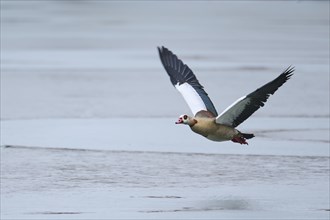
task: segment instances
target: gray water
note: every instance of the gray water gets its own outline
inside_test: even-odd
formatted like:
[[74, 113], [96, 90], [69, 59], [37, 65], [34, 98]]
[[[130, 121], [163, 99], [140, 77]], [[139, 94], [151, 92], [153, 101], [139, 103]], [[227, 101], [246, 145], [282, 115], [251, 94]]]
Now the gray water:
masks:
[[329, 177], [329, 157], [295, 156], [222, 155], [212, 154], [184, 153], [168, 153], [148, 152], [110, 151], [59, 149], [12, 147], [1, 148], [1, 167], [2, 193], [23, 192], [46, 190], [77, 188], [90, 188], [101, 189], [119, 187], [151, 188], [156, 187], [195, 187], [200, 188], [215, 187], [220, 185], [245, 185], [250, 183], [257, 184], [288, 184], [301, 185], [327, 181]]

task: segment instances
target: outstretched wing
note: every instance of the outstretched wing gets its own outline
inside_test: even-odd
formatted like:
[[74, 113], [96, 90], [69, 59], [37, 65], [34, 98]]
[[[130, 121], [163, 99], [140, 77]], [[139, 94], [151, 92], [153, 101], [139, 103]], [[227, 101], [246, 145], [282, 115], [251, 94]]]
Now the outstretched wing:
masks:
[[182, 95], [189, 106], [194, 115], [205, 117], [217, 117], [217, 112], [212, 102], [192, 71], [188, 66], [181, 61], [178, 57], [165, 47], [158, 48], [159, 54], [162, 63], [165, 69], [169, 76], [172, 83], [176, 88]]
[[280, 87], [292, 76], [294, 69], [293, 67], [289, 67], [275, 79], [253, 92], [239, 99], [227, 108], [215, 119], [218, 124], [224, 124], [229, 126], [236, 127], [252, 115], [256, 111], [261, 107], [263, 107], [265, 102], [266, 102], [270, 95], [274, 94], [276, 90]]

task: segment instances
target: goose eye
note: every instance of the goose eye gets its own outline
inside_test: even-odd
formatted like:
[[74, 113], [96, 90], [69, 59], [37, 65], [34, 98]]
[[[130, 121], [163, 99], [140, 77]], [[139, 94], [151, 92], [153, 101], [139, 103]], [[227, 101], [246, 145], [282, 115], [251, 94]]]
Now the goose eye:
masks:
[[186, 120], [188, 116], [186, 115], [185, 115], [182, 117]]

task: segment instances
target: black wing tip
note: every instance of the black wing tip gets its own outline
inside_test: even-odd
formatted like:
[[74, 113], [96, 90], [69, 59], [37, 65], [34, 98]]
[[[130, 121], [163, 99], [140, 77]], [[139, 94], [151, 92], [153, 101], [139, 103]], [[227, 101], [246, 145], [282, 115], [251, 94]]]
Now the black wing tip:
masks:
[[290, 66], [283, 71], [281, 75], [285, 75], [286, 79], [290, 79], [293, 74], [294, 70], [295, 72], [295, 67], [290, 65]]
[[157, 46], [157, 47], [160, 57], [169, 56], [175, 56], [170, 50], [163, 46]]
[[176, 72], [170, 69], [176, 69], [176, 64], [173, 63], [178, 63], [182, 62], [175, 54], [165, 47], [163, 46], [158, 46], [157, 48], [158, 50], [160, 59], [162, 64], [170, 78], [172, 85], [175, 86], [179, 81], [180, 83], [180, 76], [178, 76]]
[[160, 56], [164, 53], [164, 49], [167, 49], [163, 46], [159, 47], [161, 46], [157, 46], [158, 51]]
[[181, 84], [186, 82], [196, 89], [196, 88], [203, 89], [203, 86], [201, 85], [192, 71], [182, 60], [178, 58], [178, 56], [164, 46], [160, 46], [156, 48], [158, 48], [161, 61], [170, 78], [173, 85], [174, 86], [178, 84], [181, 85]]
[[169, 53], [173, 54], [170, 50], [163, 46], [157, 46], [157, 48], [160, 54], [161, 53]]

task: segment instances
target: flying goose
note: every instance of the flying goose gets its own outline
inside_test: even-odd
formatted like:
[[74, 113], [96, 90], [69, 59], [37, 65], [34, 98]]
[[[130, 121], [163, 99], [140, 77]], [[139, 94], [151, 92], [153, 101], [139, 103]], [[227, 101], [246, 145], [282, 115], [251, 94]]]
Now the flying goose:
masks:
[[185, 64], [174, 54], [169, 50], [163, 46], [158, 48], [160, 59], [173, 85], [181, 94], [189, 106], [194, 116], [189, 116], [186, 114], [180, 116], [176, 124], [182, 124], [189, 125], [192, 131], [214, 141], [232, 141], [241, 144], [248, 144], [246, 140], [254, 137], [254, 134], [243, 133], [236, 129], [234, 129], [248, 118], [261, 107], [263, 107], [268, 98], [293, 75], [294, 67], [289, 67], [275, 79], [249, 94], [240, 98], [224, 110], [222, 113], [218, 114], [212, 102], [192, 71], [189, 67]]

